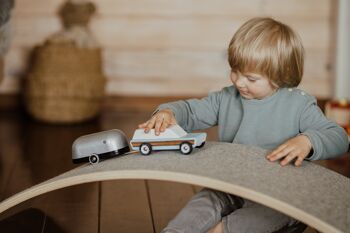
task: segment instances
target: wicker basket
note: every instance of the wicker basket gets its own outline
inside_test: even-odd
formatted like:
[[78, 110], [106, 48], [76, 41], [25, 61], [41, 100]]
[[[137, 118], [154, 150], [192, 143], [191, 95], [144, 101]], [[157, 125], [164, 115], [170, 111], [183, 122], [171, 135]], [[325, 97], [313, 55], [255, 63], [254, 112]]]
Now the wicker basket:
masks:
[[52, 123], [72, 123], [81, 122], [95, 117], [99, 113], [101, 99], [104, 93], [105, 79], [102, 73], [101, 51], [97, 48], [78, 48], [72, 43], [53, 43], [47, 42], [42, 46], [34, 48], [31, 70], [26, 80], [25, 91], [25, 101], [28, 112], [36, 119]]

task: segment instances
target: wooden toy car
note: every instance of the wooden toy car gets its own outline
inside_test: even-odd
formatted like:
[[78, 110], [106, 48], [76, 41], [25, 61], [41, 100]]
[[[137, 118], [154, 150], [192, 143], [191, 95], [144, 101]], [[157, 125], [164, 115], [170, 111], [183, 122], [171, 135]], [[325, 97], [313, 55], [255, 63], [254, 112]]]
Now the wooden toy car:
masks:
[[148, 133], [144, 133], [144, 129], [139, 129], [135, 130], [132, 140], [130, 142], [132, 149], [140, 151], [142, 155], [149, 155], [152, 151], [159, 150], [180, 150], [182, 154], [186, 155], [191, 153], [193, 148], [199, 148], [204, 146], [207, 134], [205, 133], [188, 133], [182, 129], [179, 125], [173, 125], [165, 130], [164, 132], [161, 132], [159, 136], [155, 135], [155, 130], [151, 129]]
[[92, 164], [98, 163], [102, 159], [106, 159], [117, 155], [121, 155], [126, 153], [130, 151], [129, 145], [125, 135], [122, 131], [115, 129], [111, 130], [105, 131], [100, 132], [79, 137], [74, 142], [72, 146], [72, 157], [73, 163], [86, 162], [88, 161]]

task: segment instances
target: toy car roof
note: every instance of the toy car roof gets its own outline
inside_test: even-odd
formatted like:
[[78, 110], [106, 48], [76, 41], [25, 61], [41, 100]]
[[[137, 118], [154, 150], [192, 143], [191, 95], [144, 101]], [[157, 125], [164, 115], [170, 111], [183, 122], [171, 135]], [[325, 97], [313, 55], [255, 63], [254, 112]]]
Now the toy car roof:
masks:
[[155, 131], [156, 130], [152, 129], [147, 133], [144, 132], [144, 129], [139, 129], [135, 130], [133, 137], [133, 140], [152, 139], [169, 138], [178, 138], [186, 136], [188, 133], [182, 129], [179, 125], [172, 125], [163, 132], [161, 132], [159, 136], [155, 135]]

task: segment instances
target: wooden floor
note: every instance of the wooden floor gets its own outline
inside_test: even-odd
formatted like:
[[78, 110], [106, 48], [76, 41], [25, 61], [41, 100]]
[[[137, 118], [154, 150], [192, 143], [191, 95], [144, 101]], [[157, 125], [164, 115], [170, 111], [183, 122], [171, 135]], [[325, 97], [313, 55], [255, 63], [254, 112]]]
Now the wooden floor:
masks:
[[[190, 185], [170, 182], [163, 182], [151, 180], [122, 180], [90, 183], [71, 187], [59, 190], [37, 197], [15, 207], [0, 215], [0, 232], [5, 233], [9, 232], [66, 233], [107, 233], [111, 232], [130, 233], [158, 233], [168, 222], [185, 204], [192, 195], [201, 188]], [[20, 111], [0, 111], [0, 201], [18, 192], [73, 168], [77, 165], [71, 164], [71, 146], [74, 139], [85, 134], [114, 128], [121, 129], [130, 138], [138, 123], [145, 121], [150, 115], [149, 111], [138, 112], [132, 111], [126, 113], [110, 110], [105, 110], [98, 119], [83, 124], [59, 126], [44, 124], [32, 120]], [[341, 158], [332, 162], [321, 162], [322, 164], [349, 176], [350, 172], [350, 165], [348, 159]], [[209, 140], [216, 140], [216, 128], [207, 131]], [[308, 232], [316, 232], [309, 228]]]

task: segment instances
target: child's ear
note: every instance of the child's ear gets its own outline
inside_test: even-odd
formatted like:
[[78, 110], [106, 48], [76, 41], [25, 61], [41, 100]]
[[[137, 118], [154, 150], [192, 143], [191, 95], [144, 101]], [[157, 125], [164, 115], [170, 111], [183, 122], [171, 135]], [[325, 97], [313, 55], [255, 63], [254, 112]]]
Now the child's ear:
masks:
[[237, 72], [231, 70], [230, 74], [230, 78], [233, 83], [237, 78]]
[[237, 71], [235, 71], [231, 69], [230, 74], [231, 75], [237, 75]]

